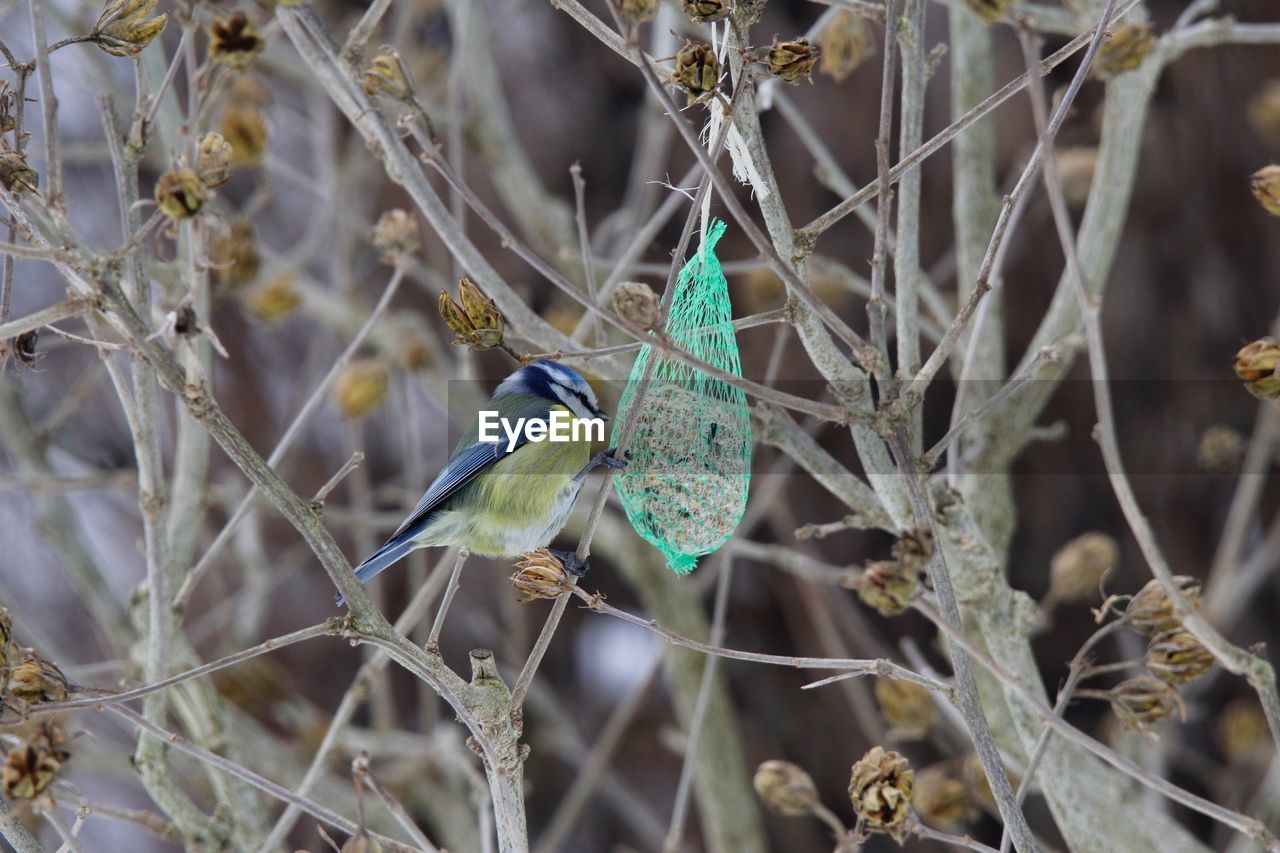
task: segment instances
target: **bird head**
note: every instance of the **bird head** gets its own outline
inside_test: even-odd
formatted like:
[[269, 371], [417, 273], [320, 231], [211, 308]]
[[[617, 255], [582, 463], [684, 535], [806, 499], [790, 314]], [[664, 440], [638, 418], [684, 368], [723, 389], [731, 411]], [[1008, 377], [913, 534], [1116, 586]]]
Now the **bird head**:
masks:
[[564, 405], [578, 418], [608, 418], [607, 414], [599, 407], [595, 393], [589, 384], [574, 370], [556, 361], [541, 360], [521, 368], [509, 376], [498, 386], [493, 395], [494, 401], [507, 394], [527, 394], [545, 399], [552, 403]]

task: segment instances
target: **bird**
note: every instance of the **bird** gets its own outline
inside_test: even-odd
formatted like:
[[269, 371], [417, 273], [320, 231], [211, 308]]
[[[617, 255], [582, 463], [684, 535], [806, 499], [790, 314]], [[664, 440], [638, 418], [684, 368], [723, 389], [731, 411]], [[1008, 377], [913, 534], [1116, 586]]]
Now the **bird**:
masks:
[[[412, 511], [386, 543], [354, 568], [357, 579], [364, 584], [417, 548], [445, 546], [463, 547], [471, 554], [490, 557], [514, 557], [546, 547], [562, 528], [590, 471], [603, 464], [616, 469], [626, 466], [626, 458], [616, 458], [612, 448], [590, 456], [590, 429], [570, 430], [570, 440], [539, 440], [556, 423], [599, 419], [601, 437], [607, 417], [590, 385], [574, 370], [556, 361], [538, 360], [517, 369], [495, 388], [488, 409], [480, 409], [472, 426], [457, 445], [451, 457]], [[581, 577], [588, 565], [573, 553], [548, 549], [569, 571]], [[494, 414], [504, 424], [493, 441], [493, 429], [481, 432], [486, 420], [493, 426]]]

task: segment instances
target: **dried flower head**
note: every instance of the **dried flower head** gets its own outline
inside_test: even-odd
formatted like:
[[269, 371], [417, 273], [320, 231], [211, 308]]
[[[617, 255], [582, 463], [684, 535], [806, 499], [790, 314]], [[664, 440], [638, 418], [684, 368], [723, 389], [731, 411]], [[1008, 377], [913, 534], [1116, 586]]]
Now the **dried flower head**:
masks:
[[1280, 79], [1272, 79], [1266, 83], [1258, 93], [1250, 100], [1247, 110], [1248, 120], [1255, 133], [1263, 140], [1273, 145], [1280, 145]]
[[1218, 716], [1217, 739], [1229, 763], [1236, 764], [1261, 764], [1269, 761], [1274, 751], [1267, 720], [1256, 699], [1252, 697], [1243, 697], [1230, 701]]
[[1114, 712], [1126, 728], [1145, 732], [1154, 724], [1177, 713], [1180, 719], [1185, 720], [1185, 705], [1176, 690], [1164, 681], [1150, 676], [1142, 676], [1125, 680], [1108, 691], [1108, 697]]
[[0, 81], [0, 133], [7, 133], [15, 129], [16, 124], [15, 113], [15, 93], [10, 91], [8, 81]]
[[201, 136], [198, 146], [195, 171], [200, 181], [207, 187], [214, 188], [226, 183], [231, 174], [231, 164], [234, 152], [231, 145], [219, 132], [209, 132]]
[[386, 211], [380, 217], [375, 227], [372, 238], [373, 245], [382, 252], [382, 258], [385, 263], [394, 264], [416, 252], [420, 246], [418, 223], [413, 215], [399, 208]]
[[385, 398], [388, 390], [390, 374], [389, 365], [381, 359], [368, 358], [352, 361], [336, 379], [332, 393], [334, 403], [344, 416], [351, 419], [362, 418], [374, 410]]
[[347, 839], [340, 849], [340, 853], [382, 853], [382, 848], [379, 842], [365, 831], [361, 829], [357, 834]]
[[708, 43], [686, 40], [675, 56], [675, 64], [671, 82], [687, 93], [690, 101], [717, 91], [721, 72], [721, 63]]
[[883, 677], [875, 679], [874, 694], [882, 715], [891, 726], [893, 735], [898, 738], [914, 740], [923, 738], [936, 722], [936, 710], [930, 691], [926, 687], [907, 680]]
[[539, 549], [523, 556], [514, 566], [515, 570], [510, 579], [513, 588], [522, 596], [519, 602], [527, 603], [536, 599], [555, 599], [572, 588], [568, 575], [562, 563], [546, 549]]
[[4, 795], [10, 799], [33, 799], [47, 789], [70, 756], [67, 746], [68, 739], [56, 723], [44, 722], [37, 727], [6, 755], [0, 774]]
[[1155, 36], [1150, 27], [1142, 25], [1122, 25], [1113, 30], [1098, 50], [1093, 69], [1095, 74], [1101, 78], [1107, 79], [1139, 67], [1154, 45]]
[[[1154, 579], [1146, 584], [1130, 601], [1126, 609], [1125, 618], [1128, 624], [1135, 629], [1150, 636], [1180, 627], [1180, 623], [1175, 616], [1172, 605], [1158, 580]], [[1199, 609], [1201, 598], [1201, 589], [1198, 581], [1188, 576], [1175, 576], [1174, 581], [1182, 595], [1195, 608]]]
[[801, 767], [793, 763], [780, 760], [769, 760], [760, 764], [753, 778], [753, 784], [756, 792], [764, 804], [774, 812], [787, 816], [802, 816], [810, 813], [818, 801], [816, 788], [810, 775]]
[[268, 136], [268, 131], [265, 119], [259, 107], [251, 105], [236, 105], [229, 107], [224, 111], [219, 129], [220, 133], [232, 148], [231, 165], [236, 168], [260, 163], [265, 152]]
[[90, 35], [90, 40], [107, 53], [121, 57], [135, 56], [162, 33], [167, 21], [166, 14], [147, 20], [157, 6], [157, 0], [114, 0], [105, 6]]
[[219, 234], [213, 239], [210, 254], [213, 287], [215, 293], [221, 294], [237, 289], [251, 282], [256, 278], [261, 267], [261, 256], [258, 250], [255, 227], [249, 219], [237, 219], [232, 222], [225, 232]]
[[1246, 451], [1244, 438], [1236, 429], [1223, 424], [1216, 424], [1207, 428], [1201, 436], [1197, 450], [1197, 462], [1202, 469], [1210, 473], [1227, 474], [1238, 472]]
[[[1258, 399], [1271, 400], [1280, 397], [1280, 343], [1273, 338], [1267, 337], [1255, 341], [1240, 349], [1236, 356], [1234, 367], [1236, 375], [1246, 383], [1246, 389]], [[1280, 178], [1280, 167], [1275, 167], [1278, 173]]]
[[914, 774], [905, 758], [898, 753], [876, 746], [866, 753], [852, 768], [849, 792], [854, 809], [860, 821], [870, 830], [888, 833], [901, 843], [906, 826], [914, 783]]
[[966, 4], [971, 11], [988, 21], [996, 21], [1004, 17], [1010, 5], [1010, 0], [965, 0]]
[[56, 665], [29, 652], [22, 660], [12, 667], [5, 697], [26, 705], [31, 705], [65, 700], [68, 694], [68, 683], [66, 678]]
[[951, 764], [934, 764], [915, 773], [912, 806], [923, 821], [933, 826], [945, 828], [960, 824], [973, 816], [977, 811], [970, 795], [969, 787]]
[[1274, 216], [1280, 216], [1280, 165], [1271, 164], [1254, 173], [1251, 177], [1250, 189], [1257, 200], [1267, 212]]
[[883, 616], [893, 616], [902, 613], [908, 606], [918, 584], [918, 574], [916, 570], [906, 566], [901, 561], [874, 561], [867, 564], [857, 587], [859, 598], [867, 605], [874, 608]]
[[620, 0], [619, 11], [622, 17], [633, 24], [637, 24], [649, 21], [655, 17], [658, 7], [658, 0]]
[[24, 155], [16, 151], [8, 150], [0, 150], [0, 185], [17, 195], [27, 192], [33, 193], [37, 191], [38, 181], [38, 175], [35, 170], [30, 167]]
[[919, 572], [927, 571], [933, 552], [933, 543], [932, 534], [928, 531], [922, 530], [907, 533], [895, 541], [891, 547], [891, 552], [894, 558], [904, 565], [907, 569]]
[[811, 80], [812, 71], [821, 54], [821, 50], [818, 46], [810, 44], [805, 38], [798, 38], [786, 41], [778, 41], [776, 36], [774, 42], [767, 52], [766, 63], [770, 74], [789, 83], [795, 84], [802, 78]]
[[1144, 658], [1145, 667], [1156, 677], [1172, 685], [1184, 684], [1200, 678], [1209, 673], [1214, 663], [1214, 656], [1190, 632], [1179, 627], [1155, 635], [1151, 640]]
[[176, 221], [189, 218], [199, 213], [204, 203], [206, 195], [204, 186], [194, 171], [188, 168], [179, 168], [163, 173], [157, 183], [155, 189], [155, 199], [161, 210], [172, 219]]
[[502, 345], [505, 324], [495, 302], [486, 295], [471, 280], [463, 278], [459, 283], [461, 304], [453, 300], [445, 290], [440, 293], [439, 310], [444, 321], [455, 334], [454, 344], [468, 346], [475, 349], [490, 349]]
[[1089, 600], [1097, 595], [1102, 581], [1118, 562], [1120, 554], [1119, 546], [1115, 539], [1104, 533], [1095, 531], [1083, 534], [1069, 541], [1056, 552], [1051, 560], [1049, 599], [1055, 602], [1077, 603]]
[[265, 284], [250, 291], [245, 297], [245, 303], [249, 310], [259, 319], [268, 323], [279, 323], [295, 311], [303, 302], [295, 286], [296, 278], [292, 273], [286, 272], [278, 275]]
[[210, 60], [219, 62], [237, 71], [243, 71], [257, 54], [266, 47], [261, 34], [252, 20], [242, 11], [237, 11], [228, 16], [216, 18], [208, 25], [209, 47], [208, 52]]
[[369, 96], [384, 95], [396, 100], [407, 100], [413, 96], [415, 87], [411, 76], [399, 53], [391, 45], [384, 45], [374, 57], [366, 63], [361, 75], [361, 86]]
[[725, 0], [682, 0], [682, 6], [685, 13], [693, 23], [709, 23], [719, 21], [727, 17], [731, 9], [731, 4]]
[[845, 79], [867, 59], [876, 53], [876, 41], [865, 19], [848, 9], [843, 9], [836, 12], [827, 25], [823, 27], [816, 40], [821, 52], [820, 71], [838, 81]]
[[654, 329], [660, 318], [660, 298], [648, 284], [640, 282], [622, 282], [614, 293], [611, 302], [612, 310], [626, 320], [643, 329]]

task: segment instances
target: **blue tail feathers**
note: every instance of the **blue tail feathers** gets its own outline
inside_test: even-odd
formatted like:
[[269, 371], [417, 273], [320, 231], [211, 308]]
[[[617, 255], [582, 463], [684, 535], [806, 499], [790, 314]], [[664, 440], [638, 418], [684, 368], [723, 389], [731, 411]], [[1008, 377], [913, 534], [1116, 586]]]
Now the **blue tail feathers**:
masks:
[[[355, 567], [355, 574], [358, 580], [363, 584], [399, 560], [415, 547], [415, 543], [409, 535], [402, 535], [389, 541], [367, 558], [359, 565]], [[345, 601], [340, 593], [336, 600], [338, 606], [343, 606]]]

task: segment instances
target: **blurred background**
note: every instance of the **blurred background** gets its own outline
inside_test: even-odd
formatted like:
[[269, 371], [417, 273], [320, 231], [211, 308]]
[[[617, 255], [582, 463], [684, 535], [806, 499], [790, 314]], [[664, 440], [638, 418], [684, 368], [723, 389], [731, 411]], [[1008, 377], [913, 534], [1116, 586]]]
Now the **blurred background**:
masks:
[[[1280, 225], [1249, 197], [1248, 175], [1280, 157], [1280, 53], [1273, 44], [1193, 50], [1166, 68], [1150, 105], [1138, 174], [1103, 310], [1120, 435], [1139, 500], [1177, 574], [1208, 575], [1254, 427], [1275, 416], [1242, 390], [1230, 371], [1238, 347], [1271, 331], [1280, 305]], [[206, 122], [243, 135], [250, 157], [217, 197], [211, 324], [229, 355], [214, 359], [213, 384], [223, 409], [264, 456], [371, 309], [390, 273], [368, 236], [381, 213], [411, 204], [324, 94], [264, 8], [248, 5], [268, 44], [249, 71], [227, 80]], [[397, 46], [445, 143], [444, 152], [488, 205], [568, 275], [579, 276], [570, 166], [580, 163], [593, 250], [605, 271], [642, 223], [695, 163], [647, 95], [642, 77], [552, 4], [522, 0], [396, 0], [370, 44]], [[31, 365], [11, 362], [0, 379], [0, 598], [13, 614], [19, 636], [82, 683], [108, 686], [137, 677], [137, 661], [114, 652], [68, 561], [81, 546], [122, 614], [144, 575], [132, 440], [97, 351], [75, 342], [43, 334]], [[648, 631], [569, 605], [524, 712], [529, 829], [539, 850], [661, 850], [683, 762], [687, 712], [705, 661], [696, 654], [659, 668], [672, 651]], [[452, 446], [448, 411], [487, 393], [514, 365], [504, 353], [456, 349], [435, 308], [440, 289], [455, 289], [459, 269], [434, 234], [422, 227], [420, 260], [358, 357], [361, 369], [315, 415], [278, 469], [299, 494], [309, 497], [358, 449], [366, 459], [328, 499], [323, 516], [353, 562], [382, 542], [434, 476]], [[913, 612], [886, 620], [846, 590], [819, 585], [727, 548], [685, 580], [664, 573], [659, 555], [626, 528], [613, 500], [585, 586], [680, 633], [706, 634], [717, 573], [733, 557], [724, 646], [784, 655], [886, 657], [948, 671], [929, 622]], [[850, 825], [849, 766], [877, 743], [964, 782], [968, 799], [949, 828], [997, 845], [1000, 827], [972, 780], [961, 730], [943, 720], [916, 738], [890, 731], [866, 683], [846, 682], [801, 692], [822, 673], [724, 660], [705, 737], [740, 742], [739, 771], [777, 757], [805, 768], [827, 806]], [[1101, 471], [1087, 368], [1080, 358], [1039, 421], [1047, 428], [1012, 468], [1017, 524], [1006, 563], [1010, 585], [1041, 601], [1054, 553], [1077, 534], [1101, 530], [1120, 544], [1107, 592], [1132, 594], [1151, 577]], [[440, 699], [392, 665], [341, 740], [317, 799], [343, 802], [348, 759], [360, 748], [438, 843], [459, 850], [479, 840], [432, 799], [472, 809], [477, 764]], [[334, 615], [332, 586], [288, 523], [261, 505], [239, 527], [194, 591], [183, 625], [205, 661]], [[1103, 701], [1077, 701], [1067, 719], [1190, 790], [1235, 809], [1254, 810], [1273, 749], [1250, 689], [1218, 669], [1186, 690], [1187, 723], [1161, 726], [1159, 742], [1122, 731]], [[226, 704], [225, 730], [248, 764], [285, 783], [301, 775], [367, 651], [323, 638], [222, 671], [211, 682]], [[117, 247], [120, 226], [96, 97], [110, 89], [123, 116], [132, 104], [132, 66], [82, 44], [54, 54], [70, 222], [89, 246]], [[853, 529], [798, 541], [796, 528], [837, 521], [848, 511], [810, 478], [760, 446], [744, 540], [786, 544], [837, 568], [889, 557], [890, 535]], [[874, 181], [883, 28], [865, 21], [872, 47], [843, 80], [825, 74], [779, 90], [858, 185]], [[471, 558], [439, 643], [447, 663], [464, 672], [469, 648], [492, 648], [510, 683], [542, 626], [550, 602], [517, 603], [506, 562]], [[1017, 363], [1046, 309], [1063, 268], [1046, 196], [1038, 185], [1010, 244], [1004, 282], [1007, 361]], [[66, 776], [87, 798], [137, 810], [150, 805], [127, 764], [133, 736], [107, 717], [85, 713], [63, 723], [84, 732]], [[761, 120], [791, 222], [805, 224], [840, 200], [776, 102]], [[920, 260], [952, 311], [956, 302], [951, 155], [945, 150], [924, 164]], [[554, 327], [572, 331], [582, 314], [469, 214], [465, 228], [499, 273]], [[782, 307], [784, 290], [733, 224], [719, 248], [738, 317]], [[820, 393], [819, 378], [785, 325], [740, 332], [744, 375], [759, 380], [777, 358], [776, 382]], [[1103, 83], [1087, 82], [1058, 138], [1078, 218], [1099, 137]], [[1057, 606], [1033, 646], [1047, 689], [1056, 690], [1076, 649], [1095, 629], [1091, 601]], [[1240, 646], [1277, 642], [1280, 591], [1273, 559], [1248, 597], [1225, 605], [1218, 627]], [[1035, 143], [1025, 95], [994, 112], [998, 183], [1007, 190]], [[247, 491], [245, 480], [215, 447], [199, 555]], [[751, 34], [758, 45], [809, 31], [826, 6], [770, 0]], [[769, 850], [830, 850], [830, 835], [821, 822], [761, 812]], [[429, 550], [379, 578], [373, 592], [393, 619], [443, 555]], [[819, 243], [818, 254], [867, 277], [873, 233], [850, 216]], [[81, 835], [86, 850], [176, 850], [128, 821], [90, 820]], [[62, 298], [65, 287], [46, 264], [19, 263], [11, 314], [19, 317]], [[686, 208], [680, 207], [628, 277], [662, 289]], [[814, 291], [858, 330], [865, 328], [865, 301], [840, 276], [815, 274]], [[927, 90], [925, 138], [950, 122], [949, 62], [942, 57]], [[88, 31], [100, 9], [65, 1], [49, 5], [50, 40]], [[615, 742], [597, 784], [570, 813], [563, 802], [601, 736]], [[0, 36], [19, 57], [32, 55], [25, 3], [0, 5]], [[992, 29], [996, 85], [1021, 74], [1024, 60], [1011, 29]], [[945, 432], [955, 385], [939, 381], [926, 402], [925, 447]], [[1274, 481], [1256, 480], [1263, 495], [1246, 534], [1247, 554], [1262, 542], [1280, 501]], [[669, 55], [688, 22], [667, 6], [646, 34], [656, 55]], [[1267, 0], [1224, 0], [1217, 13], [1260, 22], [1280, 20]], [[821, 427], [814, 436], [841, 463], [860, 470], [847, 430]], [[324, 1], [314, 7], [337, 33], [351, 29], [365, 4]], [[1170, 807], [1213, 850], [1227, 849], [1231, 835], [1202, 817]], [[926, 50], [948, 41], [948, 3], [928, 3]], [[1155, 31], [1166, 31], [1187, 5], [1179, 0], [1146, 3]], [[1139, 637], [1120, 634], [1099, 653], [1109, 661], [1142, 657]], [[162, 138], [143, 161], [143, 198], [169, 160]], [[1027, 812], [1049, 846], [1058, 844], [1044, 804], [1033, 794]], [[174, 276], [173, 240], [155, 238], [156, 279]], [[327, 849], [306, 817], [289, 838], [294, 848]], [[626, 376], [590, 374], [610, 410]], [[178, 755], [172, 762], [205, 803], [202, 773]], [[162, 393], [163, 444], [172, 452], [175, 408]], [[682, 844], [708, 850], [694, 806]], [[34, 432], [43, 470], [21, 446], [19, 420]], [[559, 544], [572, 548], [589, 501], [583, 500]], [[1066, 84], [1077, 65], [1069, 61], [1048, 77], [1051, 90]], [[180, 32], [173, 22], [161, 41], [170, 56]], [[892, 850], [895, 842], [877, 835], [865, 849]], [[231, 7], [202, 4], [201, 20]], [[1071, 37], [1047, 35], [1046, 54]], [[907, 849], [945, 849], [913, 837]]]

